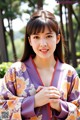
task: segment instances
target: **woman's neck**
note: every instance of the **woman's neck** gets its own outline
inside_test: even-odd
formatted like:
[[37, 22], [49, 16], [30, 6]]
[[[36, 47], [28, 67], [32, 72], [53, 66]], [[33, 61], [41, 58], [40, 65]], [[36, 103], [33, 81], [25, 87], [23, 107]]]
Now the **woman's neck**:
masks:
[[45, 68], [43, 69], [48, 69], [55, 66], [56, 62], [57, 61], [53, 58], [55, 57], [48, 58], [50, 59], [46, 58], [48, 59], [44, 59], [36, 57], [33, 59], [35, 64], [37, 68], [41, 69]]

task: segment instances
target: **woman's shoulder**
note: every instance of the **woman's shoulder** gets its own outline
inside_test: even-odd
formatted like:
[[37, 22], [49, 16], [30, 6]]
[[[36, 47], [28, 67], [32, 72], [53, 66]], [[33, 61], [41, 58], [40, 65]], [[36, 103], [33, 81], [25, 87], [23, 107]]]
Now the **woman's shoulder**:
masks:
[[75, 70], [75, 69], [72, 65], [65, 63], [63, 63], [64, 68], [68, 69]]
[[26, 71], [26, 66], [24, 62], [18, 61], [16, 62], [14, 62], [10, 67], [8, 70], [13, 70], [18, 71], [22, 70], [20, 71]]
[[24, 62], [18, 61], [16, 62], [14, 62], [11, 66], [11, 68], [16, 68], [16, 69], [21, 67], [23, 63]]
[[76, 70], [73, 66], [64, 62], [65, 63], [61, 63], [59, 60], [59, 68], [62, 70], [71, 71], [75, 72]]
[[60, 68], [60, 70], [65, 71], [68, 75], [77, 76], [78, 74], [76, 70], [72, 65], [65, 63], [63, 63], [59, 62]]

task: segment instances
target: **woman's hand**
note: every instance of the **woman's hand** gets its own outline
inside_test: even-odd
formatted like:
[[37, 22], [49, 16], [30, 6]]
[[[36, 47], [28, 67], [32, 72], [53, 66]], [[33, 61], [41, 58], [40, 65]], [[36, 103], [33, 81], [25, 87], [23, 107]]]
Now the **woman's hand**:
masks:
[[37, 90], [36, 89], [35, 102], [35, 107], [39, 107], [44, 105], [48, 103], [50, 103], [50, 105], [54, 110], [56, 108], [56, 104], [58, 109], [59, 105], [57, 105], [60, 98], [60, 93], [56, 87], [51, 86], [49, 87], [39, 86]]
[[52, 108], [58, 111], [59, 113], [61, 111], [60, 102], [61, 94], [57, 88], [52, 86], [53, 87], [49, 87], [50, 91], [50, 95], [51, 95], [49, 102], [51, 107]]
[[53, 109], [57, 110], [59, 113], [61, 110], [60, 103], [60, 99], [51, 99], [50, 102], [50, 107]]
[[48, 87], [41, 86], [40, 85], [36, 91], [35, 98], [35, 107], [39, 107], [44, 105], [48, 103], [49, 103], [49, 92]]

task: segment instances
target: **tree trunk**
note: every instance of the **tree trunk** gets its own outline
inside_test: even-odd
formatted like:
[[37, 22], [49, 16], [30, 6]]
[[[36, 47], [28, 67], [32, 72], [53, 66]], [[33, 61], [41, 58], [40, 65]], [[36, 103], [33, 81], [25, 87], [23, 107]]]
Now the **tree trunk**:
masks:
[[75, 42], [74, 37], [73, 28], [72, 15], [72, 5], [67, 5], [68, 9], [68, 16], [69, 24], [68, 22], [69, 28], [69, 33], [71, 45], [71, 53], [72, 59], [72, 63], [74, 67], [77, 67], [76, 54]]
[[37, 0], [38, 9], [43, 9], [43, 0]]
[[[0, 18], [0, 63], [3, 62], [7, 62], [8, 60], [7, 48], [6, 41], [4, 27], [3, 20], [4, 19]], [[0, 9], [0, 16], [2, 16], [2, 11]]]
[[[62, 13], [62, 4], [59, 5], [60, 13], [60, 19], [61, 27], [63, 35], [64, 35], [64, 30], [63, 24]], [[66, 36], [64, 36], [64, 37], [65, 37]]]
[[64, 31], [64, 28], [62, 14], [63, 16], [62, 10], [62, 6], [63, 8], [62, 4], [59, 5], [60, 13], [60, 20], [61, 28], [63, 35], [63, 36], [65, 40], [65, 44], [68, 49], [66, 49], [64, 50], [65, 54], [65, 60], [68, 64], [69, 63], [68, 52], [69, 54], [68, 50], [69, 50], [68, 46], [68, 42], [67, 37], [65, 33], [67, 31]]
[[12, 26], [12, 20], [10, 19], [8, 19], [8, 24], [9, 30], [9, 34], [12, 46], [13, 53], [14, 59], [15, 62], [17, 59], [16, 51], [14, 43], [14, 38]]
[[10, 35], [12, 46], [14, 59], [16, 62], [17, 58], [16, 51], [14, 43], [13, 31], [14, 30], [10, 29]]

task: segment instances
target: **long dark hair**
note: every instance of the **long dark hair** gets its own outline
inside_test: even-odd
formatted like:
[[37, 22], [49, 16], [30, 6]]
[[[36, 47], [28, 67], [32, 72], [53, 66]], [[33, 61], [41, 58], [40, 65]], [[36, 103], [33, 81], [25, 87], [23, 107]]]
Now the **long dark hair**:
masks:
[[50, 32], [51, 30], [52, 32], [52, 30], [56, 32], [56, 35], [60, 34], [60, 42], [57, 44], [56, 49], [54, 53], [55, 60], [57, 58], [62, 62], [64, 62], [63, 51], [63, 40], [64, 42], [63, 38], [60, 28], [58, 24], [54, 15], [48, 11], [43, 10], [39, 10], [39, 11], [33, 13], [33, 14], [27, 24], [26, 29], [25, 37], [24, 46], [24, 50], [23, 55], [21, 59], [22, 62], [27, 61], [30, 56], [35, 57], [36, 55], [29, 43], [29, 40], [28, 39], [31, 34], [35, 34], [40, 32], [44, 32], [46, 26], [48, 28]]

